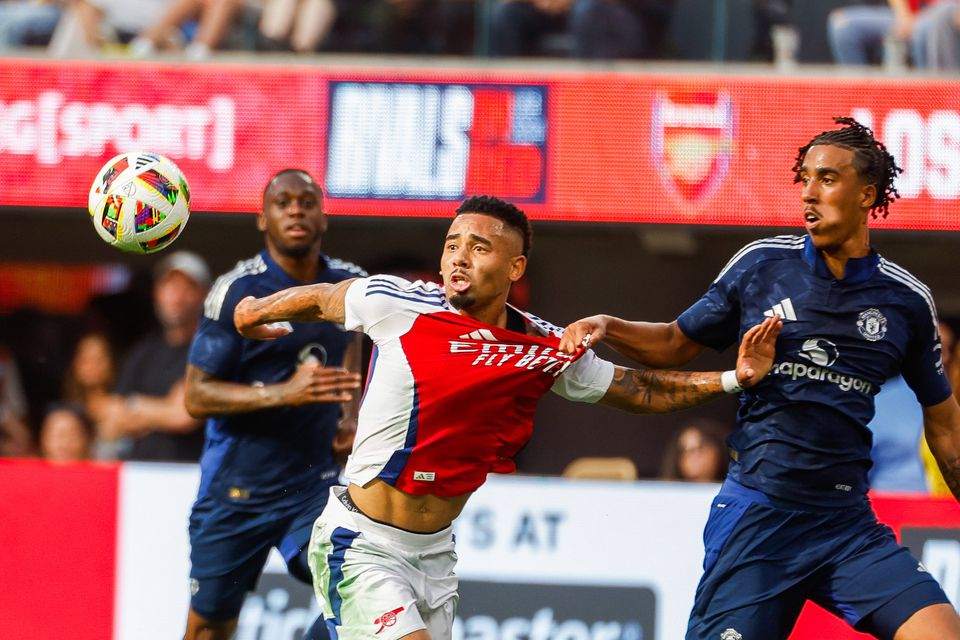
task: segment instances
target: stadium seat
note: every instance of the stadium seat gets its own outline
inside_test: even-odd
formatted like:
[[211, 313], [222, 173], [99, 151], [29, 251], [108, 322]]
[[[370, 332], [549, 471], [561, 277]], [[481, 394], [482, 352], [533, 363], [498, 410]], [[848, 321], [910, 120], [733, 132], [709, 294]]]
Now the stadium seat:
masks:
[[631, 481], [639, 479], [636, 466], [633, 461], [625, 457], [582, 457], [574, 460], [565, 468], [562, 475], [567, 478], [580, 479], [621, 480]]

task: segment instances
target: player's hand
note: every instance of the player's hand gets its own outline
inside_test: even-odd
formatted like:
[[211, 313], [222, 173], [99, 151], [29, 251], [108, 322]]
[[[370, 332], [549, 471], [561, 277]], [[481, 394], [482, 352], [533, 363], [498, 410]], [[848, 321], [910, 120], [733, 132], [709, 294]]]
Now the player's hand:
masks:
[[264, 301], [248, 295], [238, 303], [234, 311], [234, 323], [239, 333], [246, 338], [262, 340], [276, 339], [290, 333], [289, 325], [269, 324], [269, 320], [265, 318], [262, 310], [265, 305]]
[[738, 383], [743, 388], [749, 388], [759, 383], [769, 372], [773, 364], [776, 351], [776, 340], [782, 327], [782, 321], [779, 316], [766, 319], [760, 324], [753, 327], [745, 333], [739, 348], [736, 370]]
[[360, 387], [360, 374], [350, 372], [345, 369], [337, 367], [325, 367], [315, 362], [307, 362], [299, 365], [293, 376], [286, 383], [285, 396], [286, 404], [292, 406], [320, 403], [338, 403], [350, 401], [352, 397], [352, 392]]
[[569, 325], [564, 329], [558, 351], [572, 356], [579, 348], [590, 348], [601, 341], [606, 334], [607, 316], [597, 315], [579, 320]]

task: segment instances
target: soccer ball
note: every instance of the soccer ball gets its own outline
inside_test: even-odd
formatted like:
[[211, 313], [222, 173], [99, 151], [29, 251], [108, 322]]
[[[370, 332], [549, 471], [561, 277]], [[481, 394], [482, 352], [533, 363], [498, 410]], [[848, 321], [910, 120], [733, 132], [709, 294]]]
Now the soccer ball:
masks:
[[144, 152], [133, 152], [119, 155], [108, 161], [98, 173], [89, 191], [88, 208], [95, 229], [102, 239], [112, 246], [127, 252], [145, 254], [157, 252], [172, 244], [182, 232], [188, 220], [190, 192], [185, 176], [172, 161], [160, 155]]

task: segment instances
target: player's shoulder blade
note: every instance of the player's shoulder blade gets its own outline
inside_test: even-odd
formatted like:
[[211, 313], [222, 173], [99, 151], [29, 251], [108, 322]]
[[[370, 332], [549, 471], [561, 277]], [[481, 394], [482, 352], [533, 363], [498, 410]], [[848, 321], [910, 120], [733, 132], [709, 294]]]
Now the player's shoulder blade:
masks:
[[204, 307], [204, 315], [212, 320], [219, 320], [227, 296], [232, 286], [243, 278], [264, 273], [267, 269], [267, 265], [262, 256], [258, 254], [252, 258], [239, 261], [234, 268], [218, 277], [211, 288], [205, 300]]
[[735, 253], [721, 271], [716, 279], [720, 280], [732, 269], [744, 270], [760, 262], [770, 260], [800, 258], [805, 245], [806, 236], [788, 235], [779, 235], [752, 241]]
[[936, 323], [936, 311], [934, 299], [931, 290], [926, 285], [907, 270], [899, 265], [880, 256], [877, 268], [879, 272], [890, 281], [903, 290], [903, 296], [915, 296], [927, 306]]
[[384, 275], [376, 275], [368, 278], [365, 295], [369, 298], [386, 298], [394, 300], [440, 308], [446, 306], [443, 289], [435, 283], [419, 280], [412, 282], [398, 276]]

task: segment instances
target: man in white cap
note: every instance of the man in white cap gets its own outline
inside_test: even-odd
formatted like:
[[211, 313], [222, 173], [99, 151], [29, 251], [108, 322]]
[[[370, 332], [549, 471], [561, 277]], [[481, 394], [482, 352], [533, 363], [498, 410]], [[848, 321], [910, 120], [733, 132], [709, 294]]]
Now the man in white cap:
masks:
[[122, 363], [115, 389], [116, 395], [98, 426], [98, 435], [104, 440], [117, 443], [116, 455], [124, 459], [197, 462], [203, 446], [202, 422], [188, 415], [183, 402], [183, 380], [190, 343], [198, 325], [203, 302], [211, 282], [211, 275], [206, 263], [199, 255], [186, 251], [177, 251], [166, 256], [158, 263], [154, 272], [153, 304], [160, 329], [144, 337], [133, 346]]

